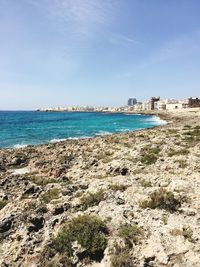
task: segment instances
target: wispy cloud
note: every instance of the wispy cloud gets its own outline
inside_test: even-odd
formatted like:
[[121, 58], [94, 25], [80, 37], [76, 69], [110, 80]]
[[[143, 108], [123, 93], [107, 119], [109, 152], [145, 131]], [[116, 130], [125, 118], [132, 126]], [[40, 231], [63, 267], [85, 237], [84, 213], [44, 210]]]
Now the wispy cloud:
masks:
[[113, 8], [111, 1], [105, 0], [102, 1], [96, 0], [54, 0], [54, 4], [50, 7], [51, 14], [63, 19], [66, 23], [70, 23], [77, 32], [85, 36], [90, 36], [101, 28], [105, 26], [111, 22], [113, 16], [112, 12]]
[[120, 34], [112, 34], [110, 38], [110, 41], [115, 44], [120, 45], [132, 45], [136, 46], [137, 45], [141, 45], [142, 43], [137, 40], [130, 37], [125, 36]]
[[113, 0], [50, 0], [52, 1], [44, 0], [29, 0], [29, 3], [36, 7], [46, 9], [48, 16], [52, 18], [52, 19], [56, 19], [58, 23], [62, 23], [66, 31], [70, 31], [72, 35], [81, 38], [91, 38], [96, 34], [106, 29], [113, 20], [120, 0], [111, 1]]
[[150, 66], [161, 64], [167, 62], [171, 63], [171, 64], [178, 59], [183, 59], [183, 60], [189, 56], [196, 55], [194, 54], [200, 55], [200, 31], [198, 30], [186, 35], [181, 35], [176, 38], [166, 42], [156, 50], [152, 51], [149, 56], [144, 61], [139, 64], [136, 65], [131, 68], [126, 72], [122, 74], [122, 77], [127, 77], [134, 76], [139, 71], [152, 67]]

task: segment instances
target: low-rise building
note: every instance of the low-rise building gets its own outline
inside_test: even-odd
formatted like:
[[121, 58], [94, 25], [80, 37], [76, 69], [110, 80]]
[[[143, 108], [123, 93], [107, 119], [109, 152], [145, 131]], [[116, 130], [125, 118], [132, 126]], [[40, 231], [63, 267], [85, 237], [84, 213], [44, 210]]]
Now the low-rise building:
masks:
[[200, 107], [200, 98], [197, 97], [195, 98], [190, 97], [188, 100], [188, 107], [192, 108], [196, 107]]

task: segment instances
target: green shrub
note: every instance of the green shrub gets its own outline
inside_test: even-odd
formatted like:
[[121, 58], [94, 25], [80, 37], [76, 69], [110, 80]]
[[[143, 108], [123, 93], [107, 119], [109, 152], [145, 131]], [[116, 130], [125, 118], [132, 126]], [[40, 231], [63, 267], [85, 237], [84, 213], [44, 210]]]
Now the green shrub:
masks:
[[133, 262], [133, 260], [130, 254], [130, 251], [126, 248], [121, 248], [117, 245], [115, 245], [115, 253], [111, 258], [111, 266], [114, 267], [133, 267], [136, 265]]
[[102, 259], [104, 251], [107, 245], [107, 240], [106, 236], [108, 232], [106, 224], [99, 218], [95, 216], [84, 215], [73, 219], [69, 222], [65, 224], [59, 232], [57, 236], [52, 243], [52, 247], [55, 251], [61, 254], [65, 254], [69, 258], [73, 256], [73, 252], [72, 243], [77, 241], [80, 246], [84, 249], [83, 255], [80, 255], [80, 257], [87, 258], [98, 261]]
[[127, 188], [127, 186], [125, 185], [114, 184], [110, 184], [109, 187], [110, 189], [116, 192], [117, 191], [119, 191], [124, 192]]
[[148, 208], [155, 209], [157, 208], [166, 210], [172, 212], [176, 211], [181, 206], [181, 202], [180, 199], [175, 198], [173, 192], [169, 191], [166, 190], [161, 188], [162, 189], [157, 190], [150, 194], [149, 200], [146, 200], [144, 201], [139, 205], [143, 208]]
[[142, 155], [141, 161], [143, 164], [148, 165], [155, 164], [156, 160], [157, 161], [159, 153], [160, 153], [160, 148], [158, 147], [154, 147], [156, 148], [146, 148], [147, 150], [143, 156]]
[[192, 229], [188, 226], [184, 226], [182, 227], [184, 228], [180, 229], [175, 228], [170, 231], [170, 234], [173, 236], [182, 236], [190, 242], [194, 242], [193, 233]]
[[143, 231], [138, 225], [134, 224], [132, 225], [122, 225], [119, 230], [119, 236], [124, 239], [126, 246], [127, 244], [129, 248], [133, 246], [133, 244], [137, 243], [143, 234]]
[[190, 242], [194, 242], [193, 233], [192, 229], [188, 226], [184, 226], [182, 231], [184, 238], [188, 240]]
[[152, 186], [151, 181], [147, 180], [144, 180], [144, 179], [140, 181], [141, 186], [145, 188], [151, 187]]
[[190, 125], [185, 125], [184, 128], [187, 129], [189, 129], [193, 127]]
[[60, 193], [59, 189], [55, 188], [53, 189], [52, 189], [46, 192], [41, 196], [41, 200], [45, 203], [47, 204], [49, 203], [54, 199], [58, 199], [59, 197], [59, 193]]
[[7, 201], [5, 200], [0, 200], [0, 211], [2, 209], [7, 205]]
[[100, 190], [95, 193], [91, 193], [88, 195], [81, 198], [81, 203], [83, 211], [84, 210], [88, 209], [90, 207], [97, 206], [100, 202], [104, 200], [105, 195], [104, 190]]
[[175, 160], [175, 162], [179, 164], [179, 168], [186, 168], [188, 165], [186, 160]]
[[187, 155], [191, 152], [187, 149], [182, 149], [178, 150], [171, 150], [168, 154], [169, 157], [171, 157], [175, 155], [178, 155], [176, 156], [181, 155]]
[[40, 186], [44, 186], [50, 183], [58, 183], [58, 182], [57, 180], [52, 178], [53, 179], [50, 179], [38, 176], [28, 176], [27, 179], [33, 183]]
[[142, 163], [146, 165], [148, 165], [155, 164], [158, 158], [157, 155], [153, 154], [147, 154], [143, 156], [141, 160]]

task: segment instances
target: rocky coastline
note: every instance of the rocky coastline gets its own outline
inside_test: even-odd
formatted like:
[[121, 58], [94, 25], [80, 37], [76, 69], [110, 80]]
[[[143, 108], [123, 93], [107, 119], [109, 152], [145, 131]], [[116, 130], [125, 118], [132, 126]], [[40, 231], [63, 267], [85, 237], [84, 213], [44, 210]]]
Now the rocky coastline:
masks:
[[159, 113], [160, 118], [167, 120], [169, 124], [151, 129], [79, 140], [70, 140], [57, 143], [34, 146], [18, 149], [0, 149], [0, 267], [52, 267], [59, 266], [144, 267], [200, 267], [200, 132], [200, 109], [196, 109], [168, 112], [164, 111]]

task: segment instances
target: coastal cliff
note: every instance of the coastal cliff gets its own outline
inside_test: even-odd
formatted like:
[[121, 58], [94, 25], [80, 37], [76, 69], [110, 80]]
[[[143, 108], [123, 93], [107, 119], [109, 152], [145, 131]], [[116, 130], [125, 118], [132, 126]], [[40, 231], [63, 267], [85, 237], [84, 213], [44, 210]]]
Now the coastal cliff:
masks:
[[130, 267], [162, 267], [166, 266], [183, 267], [200, 267], [200, 215], [199, 211], [200, 203], [200, 109], [194, 109], [172, 112], [163, 112], [158, 115], [169, 121], [167, 125], [145, 130], [128, 133], [99, 137], [82, 140], [72, 140], [51, 144], [36, 146], [31, 146], [21, 149], [0, 149], [0, 266], [5, 267], [81, 266]]

